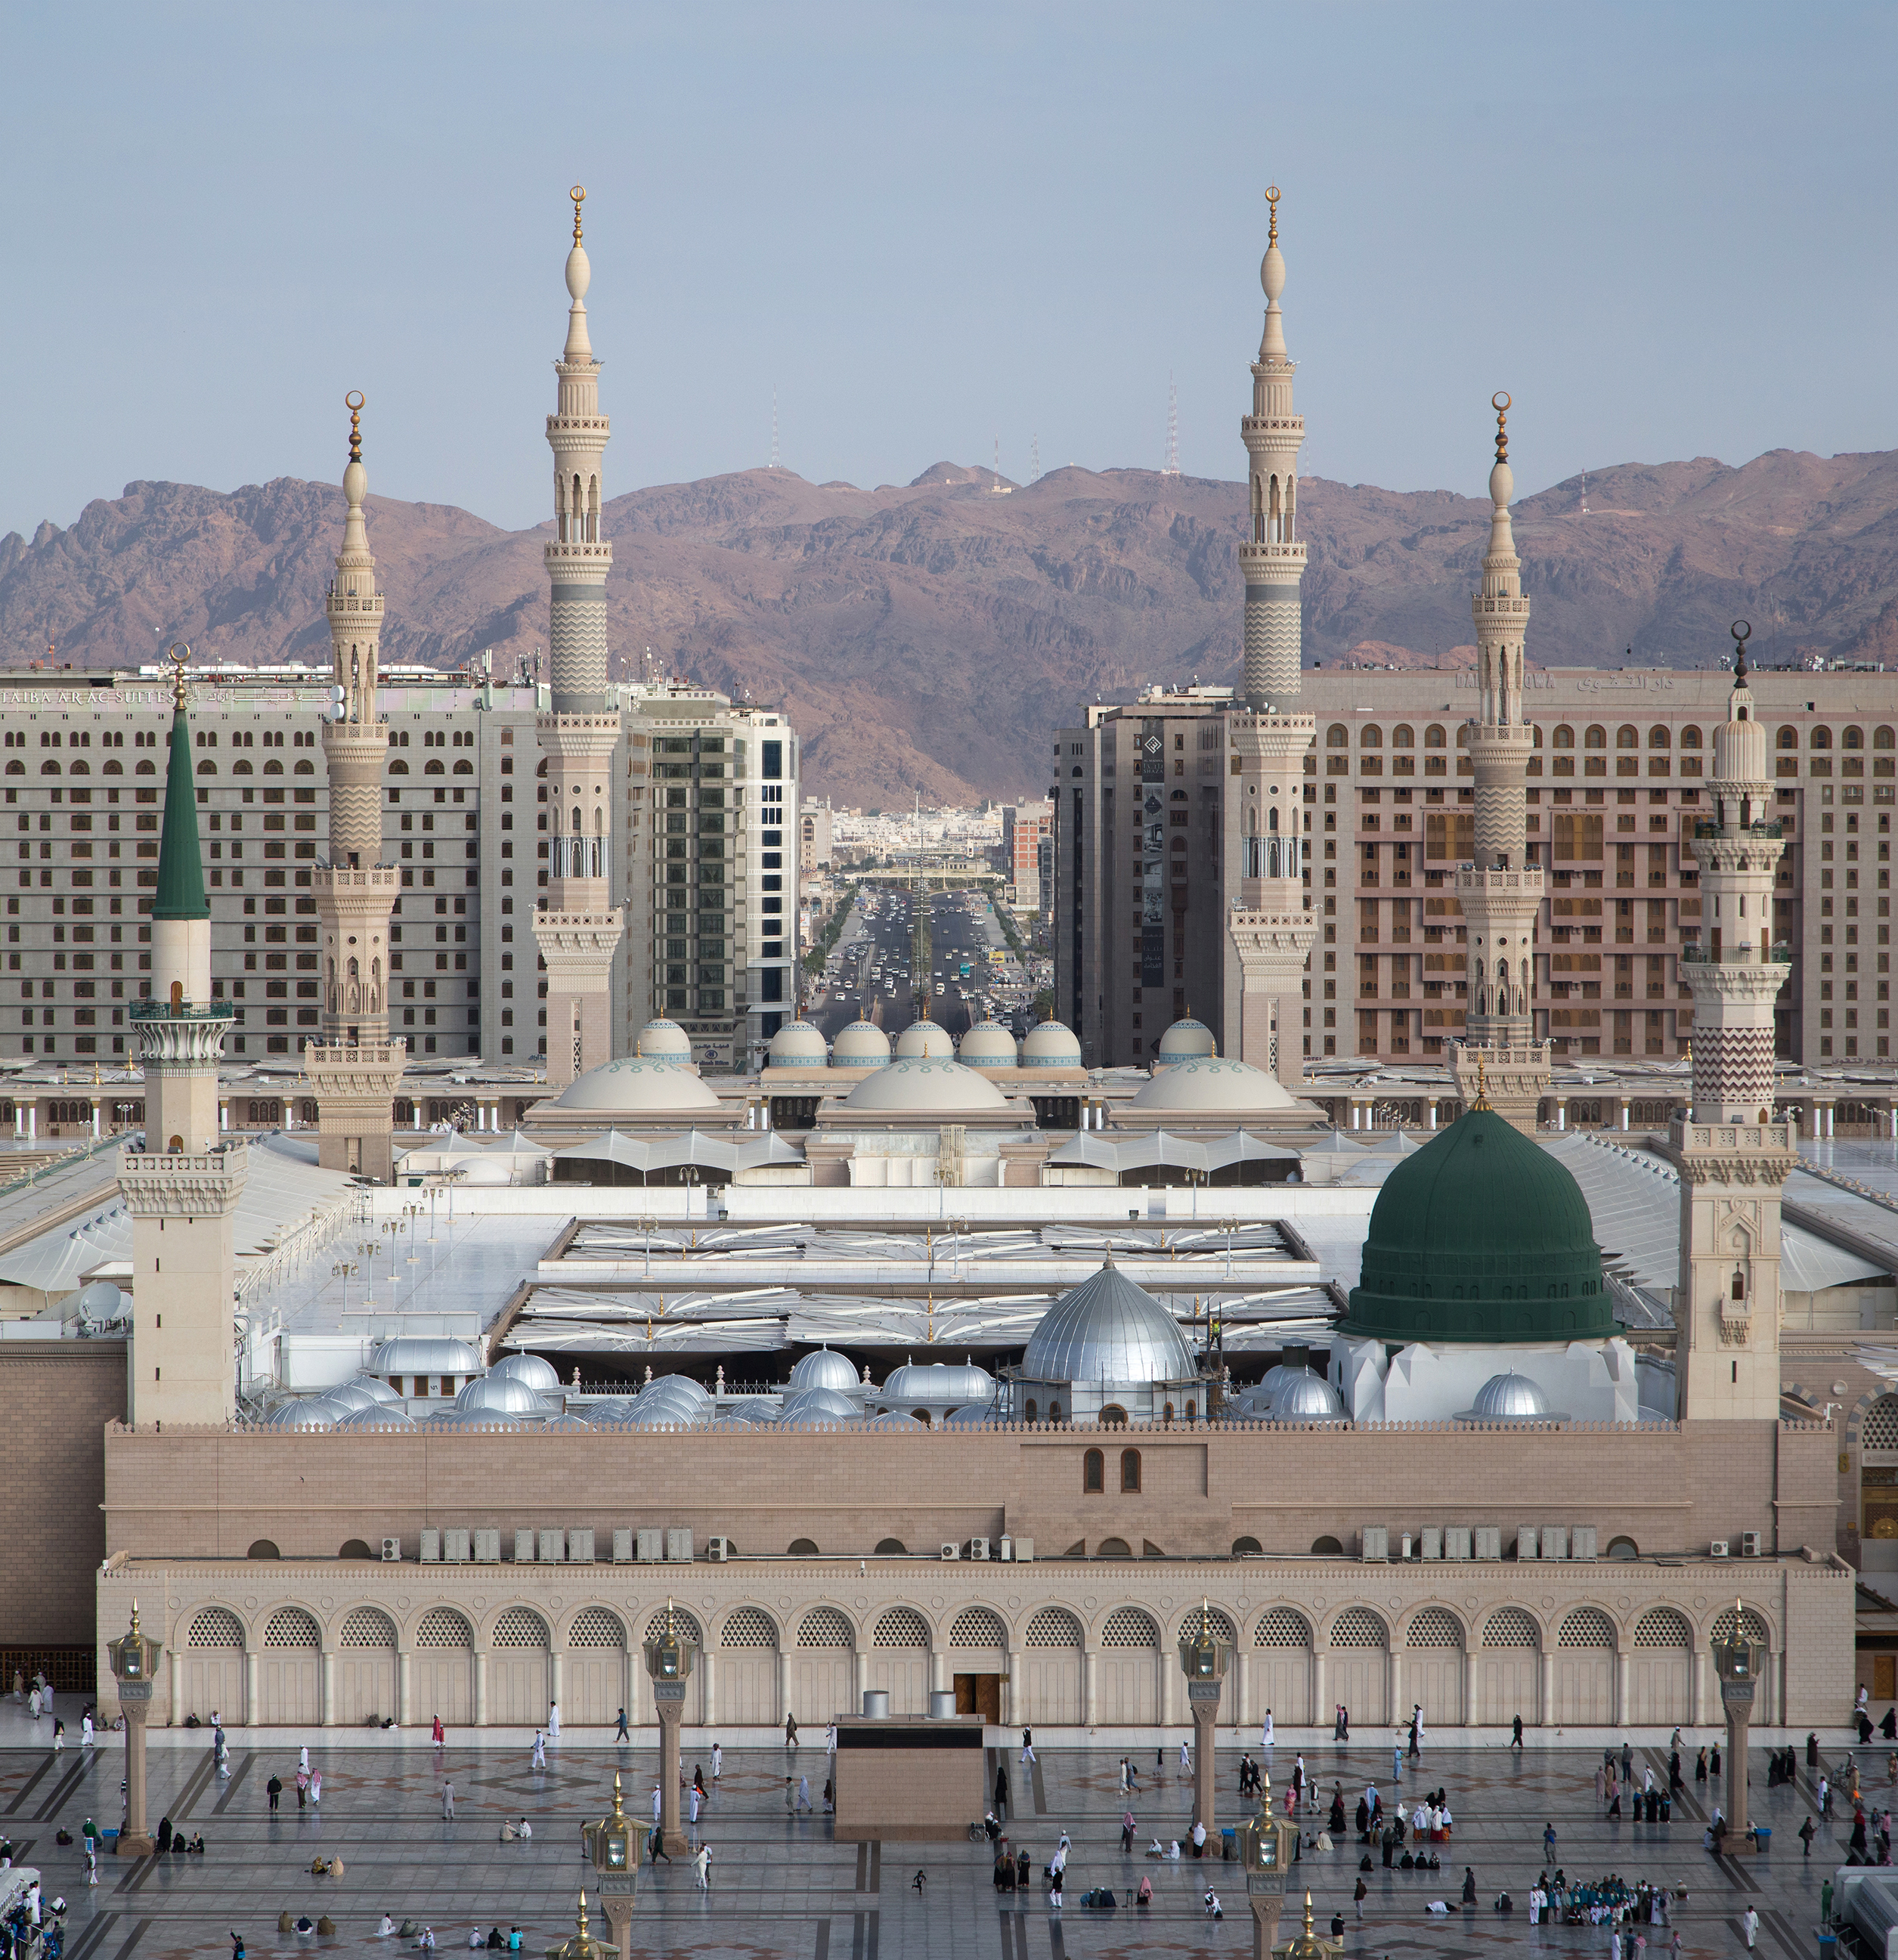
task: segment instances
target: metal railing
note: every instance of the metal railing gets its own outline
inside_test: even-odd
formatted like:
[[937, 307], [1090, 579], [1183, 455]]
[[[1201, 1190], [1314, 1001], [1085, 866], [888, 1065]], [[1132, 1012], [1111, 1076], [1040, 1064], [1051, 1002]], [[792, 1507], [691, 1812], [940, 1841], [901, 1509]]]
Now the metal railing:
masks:
[[1776, 943], [1763, 952], [1757, 945], [1742, 942], [1715, 953], [1704, 950], [1699, 942], [1688, 942], [1682, 946], [1677, 956], [1682, 963], [1769, 963], [1791, 965], [1794, 955], [1789, 943]]

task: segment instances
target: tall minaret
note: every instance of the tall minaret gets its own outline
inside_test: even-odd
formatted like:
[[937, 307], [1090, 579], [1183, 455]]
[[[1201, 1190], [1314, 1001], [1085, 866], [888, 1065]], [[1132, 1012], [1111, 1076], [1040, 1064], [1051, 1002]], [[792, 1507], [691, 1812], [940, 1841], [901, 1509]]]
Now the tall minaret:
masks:
[[393, 1176], [393, 1103], [405, 1061], [405, 1042], [388, 1038], [391, 913], [400, 899], [401, 872], [383, 862], [383, 775], [389, 732], [379, 713], [378, 663], [385, 603], [369, 546], [364, 505], [367, 482], [361, 450], [361, 393], [345, 398], [351, 415], [349, 453], [342, 481], [346, 503], [344, 538], [325, 602], [332, 642], [332, 699], [322, 731], [329, 793], [329, 860], [312, 870], [312, 889], [322, 925], [322, 1039], [305, 1047], [304, 1064], [319, 1104], [319, 1158], [323, 1166], [387, 1182]]
[[1227, 718], [1233, 772], [1226, 781], [1223, 873], [1228, 928], [1222, 1034], [1225, 1053], [1264, 1069], [1296, 1091], [1303, 1075], [1304, 972], [1316, 934], [1305, 852], [1304, 762], [1316, 733], [1313, 718], [1300, 714], [1302, 620], [1300, 583], [1307, 554], [1296, 529], [1296, 468], [1305, 425], [1292, 406], [1292, 364], [1286, 353], [1279, 300], [1286, 278], [1277, 231], [1278, 187], [1268, 189], [1270, 234], [1260, 276], [1267, 302], [1250, 412], [1241, 423], [1249, 460], [1250, 521], [1238, 556], [1245, 580], [1245, 707]]
[[150, 996], [132, 1006], [145, 1080], [145, 1147], [120, 1152], [119, 1186], [133, 1220], [133, 1338], [129, 1366], [129, 1418], [133, 1424], [223, 1424], [235, 1411], [234, 1257], [231, 1217], [246, 1177], [246, 1146], [220, 1138], [218, 1068], [232, 1010], [211, 995], [210, 911], [203, 875], [186, 696], [187, 647], [172, 649], [176, 670], [157, 889], [151, 904], [152, 976]]
[[1692, 1112], [1672, 1125], [1670, 1151], [1680, 1172], [1680, 1267], [1675, 1313], [1680, 1416], [1776, 1421], [1779, 1404], [1781, 1188], [1798, 1160], [1793, 1126], [1774, 1120], [1774, 1005], [1788, 969], [1771, 941], [1772, 902], [1776, 867], [1783, 848], [1780, 824], [1769, 819], [1772, 793], [1766, 731], [1756, 718], [1744, 651], [1750, 628], [1735, 622], [1736, 662], [1728, 719], [1715, 733], [1711, 820], [1696, 823], [1692, 847], [1699, 866], [1704, 940], [1681, 953], [1679, 972], [1694, 997]]
[[548, 1087], [557, 1089], [611, 1058], [610, 985], [614, 957], [625, 928], [624, 912], [612, 906], [612, 762], [622, 720], [608, 680], [605, 590], [612, 550], [601, 536], [602, 461], [610, 425], [599, 409], [599, 364], [591, 350], [584, 300], [591, 271], [582, 240], [583, 186], [574, 187], [574, 237], [564, 272], [571, 302], [567, 341], [558, 362], [558, 411], [547, 418], [547, 437], [554, 453], [556, 534], [543, 550], [551, 587], [550, 638], [551, 711], [538, 718], [538, 737], [545, 767], [547, 891], [533, 929], [547, 969], [545, 1058]]
[[1514, 479], [1508, 462], [1506, 420], [1510, 397], [1500, 393], [1492, 399], [1497, 415], [1496, 460], [1489, 479], [1493, 514], [1480, 587], [1471, 604], [1477, 643], [1478, 711], [1466, 733], [1474, 776], [1474, 862], [1458, 867], [1454, 883], [1467, 934], [1466, 1039], [1452, 1050], [1452, 1071], [1464, 1102], [1473, 1105], [1478, 1093], [1477, 1050], [1483, 1050], [1488, 1102], [1518, 1128], [1534, 1134], [1538, 1102], [1550, 1080], [1549, 1048], [1534, 1039], [1534, 928], [1544, 889], [1544, 873], [1527, 862], [1524, 783], [1534, 737], [1524, 717], [1524, 638], [1531, 603], [1523, 596], [1509, 512]]

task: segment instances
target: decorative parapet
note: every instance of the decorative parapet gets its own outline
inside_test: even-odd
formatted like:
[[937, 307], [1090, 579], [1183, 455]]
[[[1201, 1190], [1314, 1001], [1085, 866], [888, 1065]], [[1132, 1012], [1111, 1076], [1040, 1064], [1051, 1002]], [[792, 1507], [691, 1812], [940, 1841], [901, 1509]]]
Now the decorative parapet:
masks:
[[125, 1147], [120, 1152], [118, 1182], [129, 1208], [135, 1217], [219, 1217], [234, 1208], [248, 1176], [248, 1145], [235, 1141], [207, 1153], [159, 1153]]

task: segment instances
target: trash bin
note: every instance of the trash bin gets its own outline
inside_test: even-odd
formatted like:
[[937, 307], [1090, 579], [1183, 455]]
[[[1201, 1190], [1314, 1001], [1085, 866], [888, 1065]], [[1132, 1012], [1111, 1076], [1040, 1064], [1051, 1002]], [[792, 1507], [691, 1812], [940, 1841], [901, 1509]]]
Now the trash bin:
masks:
[[1753, 1834], [1755, 1838], [1757, 1852], [1762, 1855], [1769, 1852], [1772, 1828], [1767, 1826], [1761, 1825], [1754, 1827]]
[[1836, 1935], [1822, 1930], [1818, 1936], [1818, 1960], [1836, 1960], [1837, 1940]]
[[1238, 1857], [1236, 1828], [1226, 1828], [1221, 1830], [1221, 1856], [1223, 1861], [1235, 1861]]

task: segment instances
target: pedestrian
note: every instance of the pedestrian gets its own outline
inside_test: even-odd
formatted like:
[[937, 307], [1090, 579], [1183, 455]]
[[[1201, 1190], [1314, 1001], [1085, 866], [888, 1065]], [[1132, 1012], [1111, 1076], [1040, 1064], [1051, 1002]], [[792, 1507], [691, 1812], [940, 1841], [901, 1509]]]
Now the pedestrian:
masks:
[[1809, 1815], [1803, 1822], [1797, 1834], [1802, 1842], [1803, 1856], [1810, 1860], [1811, 1844], [1817, 1833], [1813, 1818]]
[[714, 1783], [719, 1780], [722, 1774], [722, 1745], [715, 1741], [712, 1746], [712, 1776]]
[[697, 1887], [702, 1891], [709, 1891], [709, 1873], [711, 1856], [708, 1846], [701, 1844], [694, 1859]]
[[787, 1712], [785, 1721], [785, 1745], [788, 1749], [795, 1750], [798, 1745], [798, 1732], [797, 1726], [793, 1715]]
[[1741, 1916], [1746, 1946], [1750, 1952], [1754, 1949], [1760, 1920], [1757, 1910], [1750, 1904]]
[[40, 1717], [41, 1710], [41, 1699], [40, 1690], [37, 1684], [29, 1691], [28, 1705], [31, 1718], [37, 1723]]
[[1025, 1726], [1022, 1731], [1021, 1753], [1019, 1760], [1022, 1764], [1034, 1763], [1037, 1761], [1034, 1748], [1032, 1728]]
[[234, 1930], [230, 1934], [231, 1945], [231, 1960], [245, 1960], [246, 1951], [245, 1944], [240, 1934]]
[[1009, 1801], [1010, 1787], [1006, 1773], [1005, 1762], [998, 1762], [994, 1786], [994, 1806], [998, 1818], [1006, 1817]]
[[441, 1719], [438, 1713], [433, 1718], [432, 1729], [432, 1739], [434, 1745], [438, 1749], [444, 1746], [445, 1741], [445, 1729]]
[[86, 1749], [94, 1746], [95, 1730], [92, 1710], [87, 1707], [82, 1717], [81, 1733], [81, 1746]]
[[52, 1746], [55, 1753], [62, 1752], [65, 1746], [65, 1729], [63, 1721], [56, 1717], [54, 1723]]
[[313, 1806], [320, 1806], [321, 1798], [322, 1778], [320, 1768], [312, 1770], [310, 1783], [310, 1802]]
[[689, 1824], [695, 1830], [699, 1821], [701, 1799], [701, 1791], [695, 1784], [689, 1792]]
[[799, 1779], [797, 1807], [800, 1812], [809, 1812], [812, 1807], [807, 1775], [800, 1775]]
[[1512, 1746], [1520, 1750], [1523, 1746], [1523, 1719], [1518, 1713], [1513, 1717]]
[[627, 1713], [624, 1706], [621, 1706], [618, 1710], [616, 1720], [616, 1741], [629, 1741], [629, 1731]]
[[1368, 1888], [1363, 1876], [1360, 1874], [1356, 1881], [1353, 1897], [1356, 1920], [1361, 1924], [1362, 1921], [1364, 1901], [1368, 1894]]
[[309, 1752], [307, 1745], [300, 1748], [298, 1768], [307, 1777], [310, 1770]]
[[1392, 1753], [1393, 1756], [1392, 1780], [1396, 1783], [1401, 1780], [1404, 1757], [1404, 1746], [1401, 1740], [1394, 1745]]
[[547, 1735], [549, 1740], [556, 1742], [559, 1739], [561, 1731], [559, 1710], [557, 1702], [551, 1703], [547, 1726]]
[[827, 1756], [834, 1758], [836, 1753], [838, 1732], [836, 1723], [833, 1721], [827, 1725], [825, 1742]]
[[656, 1827], [660, 1825], [662, 1815], [662, 1799], [660, 1784], [656, 1780], [653, 1789], [651, 1804], [651, 1813], [653, 1823]]
[[1269, 1757], [1275, 1745], [1275, 1728], [1273, 1710], [1269, 1708], [1265, 1711], [1262, 1725], [1261, 1747]]
[[532, 1748], [530, 1766], [536, 1770], [544, 1770], [546, 1766], [545, 1736], [537, 1730]]
[[1136, 1818], [1130, 1809], [1124, 1811], [1121, 1823], [1121, 1850], [1124, 1856], [1131, 1855], [1136, 1827]]
[[796, 1789], [795, 1779], [787, 1774], [784, 1779], [784, 1804], [787, 1814], [793, 1813], [795, 1809]]
[[307, 1771], [299, 1767], [294, 1778], [299, 1812], [303, 1812], [307, 1808], [309, 1780]]
[[1190, 1742], [1183, 1738], [1179, 1745], [1180, 1768], [1184, 1771], [1190, 1773], [1192, 1768], [1191, 1746]]
[[269, 1812], [274, 1814], [278, 1812], [283, 1787], [280, 1779], [274, 1773], [266, 1784]]
[[1545, 1861], [1551, 1866], [1554, 1865], [1557, 1834], [1551, 1821], [1545, 1822], [1544, 1838]]
[[441, 1793], [443, 1818], [446, 1821], [453, 1821], [455, 1817], [454, 1790], [451, 1780], [444, 1780]]

